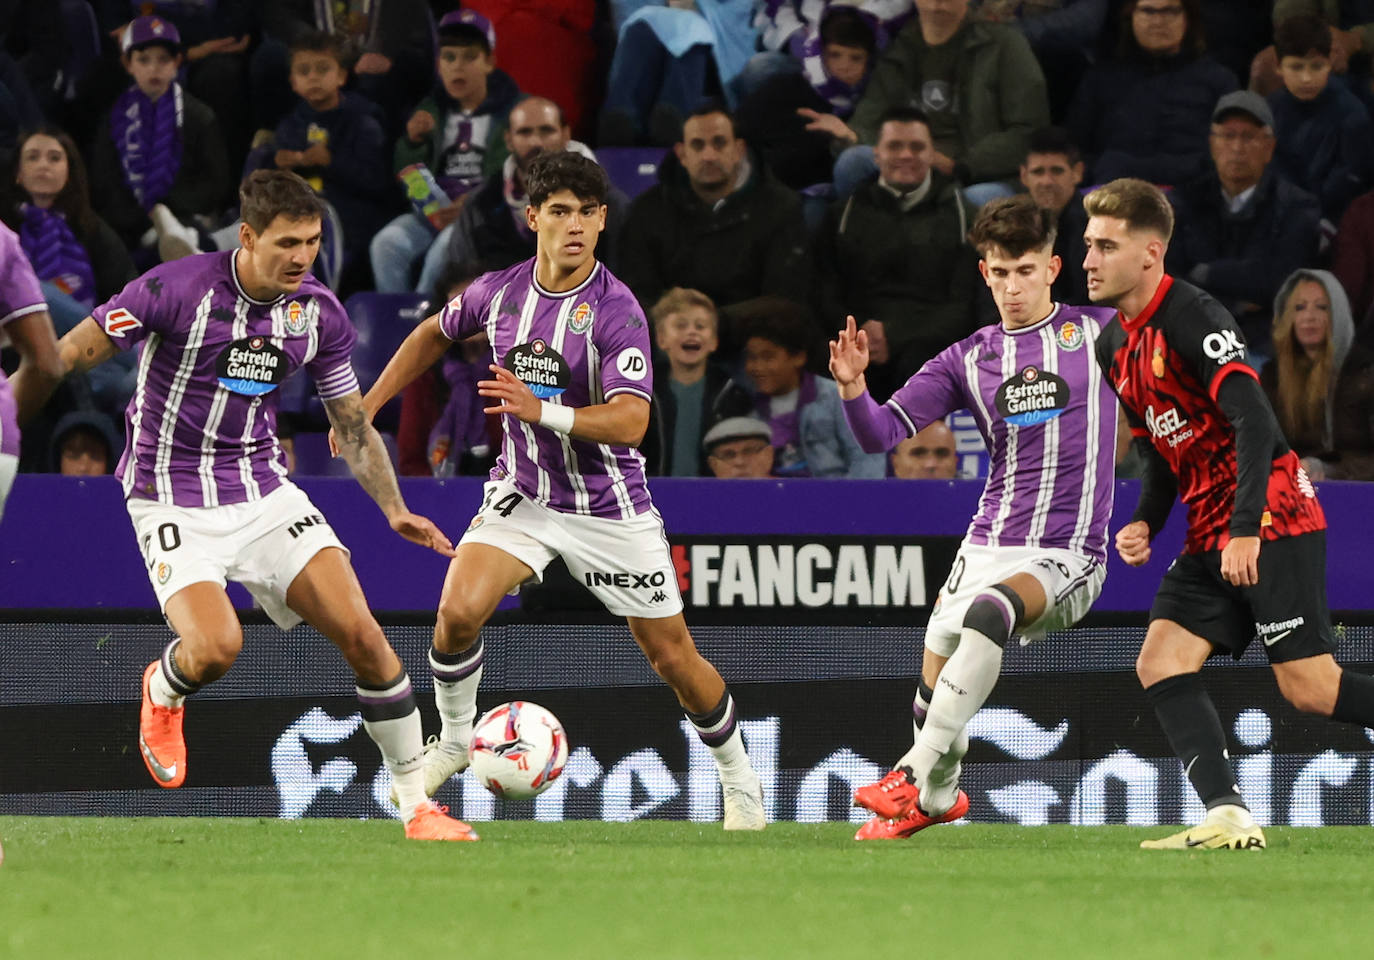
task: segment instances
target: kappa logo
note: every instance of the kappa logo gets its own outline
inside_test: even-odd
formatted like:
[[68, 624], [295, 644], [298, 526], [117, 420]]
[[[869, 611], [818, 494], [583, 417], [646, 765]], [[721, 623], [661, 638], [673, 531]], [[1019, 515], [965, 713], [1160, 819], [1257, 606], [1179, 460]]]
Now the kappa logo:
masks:
[[569, 329], [576, 334], [583, 334], [591, 327], [594, 317], [592, 309], [584, 300], [573, 310], [569, 318]]
[[104, 320], [104, 331], [108, 336], [122, 339], [129, 333], [143, 326], [140, 320], [124, 308], [117, 308], [108, 312]]

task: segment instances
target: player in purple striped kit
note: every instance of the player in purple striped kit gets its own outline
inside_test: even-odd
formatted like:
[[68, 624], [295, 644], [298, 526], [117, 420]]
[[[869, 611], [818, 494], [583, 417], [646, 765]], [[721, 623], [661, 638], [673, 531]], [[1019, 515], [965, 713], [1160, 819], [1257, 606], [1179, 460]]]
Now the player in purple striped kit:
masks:
[[964, 407], [972, 411], [990, 452], [991, 468], [979, 506], [927, 625], [921, 678], [913, 708], [916, 742], [886, 777], [855, 792], [855, 802], [876, 814], [855, 835], [860, 840], [908, 837], [929, 825], [956, 820], [968, 810], [968, 797], [957, 787], [961, 759], [969, 746], [965, 726], [989, 696], [999, 676], [1005, 643], [1018, 633], [1024, 642], [1073, 625], [1091, 608], [1105, 579], [1106, 537], [1111, 511], [1118, 417], [1116, 398], [1097, 366], [1093, 345], [1112, 311], [1053, 303], [1049, 290], [1059, 270], [1053, 221], [1025, 195], [992, 202], [983, 208], [969, 236], [1002, 319], [933, 357], [882, 407], [867, 393], [863, 373], [868, 361], [867, 341], [852, 317], [831, 348], [831, 370], [840, 388], [849, 425], [867, 452], [885, 451], [930, 423]]
[[528, 228], [538, 236], [534, 259], [483, 276], [409, 335], [363, 401], [371, 415], [444, 354], [452, 341], [485, 332], [493, 348], [492, 379], [479, 382], [479, 391], [503, 417], [504, 441], [480, 507], [459, 544], [441, 595], [430, 659], [442, 729], [428, 748], [426, 788], [432, 796], [449, 777], [466, 768], [483, 652], [480, 631], [504, 595], [539, 577], [556, 555], [613, 613], [627, 617], [631, 632], [656, 672], [667, 681], [720, 769], [725, 829], [763, 829], [766, 820], [760, 783], [745, 752], [732, 698], [715, 668], [698, 654], [682, 615], [682, 602], [661, 519], [651, 501], [637, 449], [647, 426], [652, 389], [649, 334], [642, 311], [631, 292], [594, 258], [595, 246], [605, 225], [607, 180], [595, 161], [567, 151], [537, 157], [526, 176]]
[[[62, 376], [53, 324], [39, 282], [23, 251], [17, 234], [7, 226], [0, 222], [0, 347], [8, 340], [21, 354], [21, 376], [17, 370], [17, 384], [21, 389], [35, 390], [45, 398]], [[17, 413], [18, 399], [13, 385], [0, 369], [0, 518], [17, 471], [20, 451], [20, 438]]]
[[[367, 416], [349, 358], [356, 334], [333, 293], [308, 274], [319, 249], [322, 207], [313, 190], [299, 176], [281, 171], [256, 171], [241, 186], [241, 249], [166, 262], [132, 282], [64, 337], [58, 347], [64, 369], [85, 371], [122, 350], [140, 348], [136, 391], [126, 412], [127, 445], [117, 471], [156, 596], [176, 636], [144, 672], [139, 749], [156, 784], [176, 788], [185, 781], [184, 698], [227, 672], [242, 645], [242, 629], [224, 588], [227, 578], [242, 582], [282, 630], [306, 620], [338, 646], [357, 677], [357, 694], [364, 722], [393, 776], [407, 838], [430, 840], [476, 840], [475, 833], [425, 797], [422, 726], [408, 675], [370, 612], [343, 545], [303, 492], [288, 480], [276, 428], [277, 385], [300, 367], [314, 380], [352, 471], [399, 535], [452, 557], [450, 542], [430, 521], [407, 511], [386, 450]], [[21, 423], [33, 409], [20, 409]]]

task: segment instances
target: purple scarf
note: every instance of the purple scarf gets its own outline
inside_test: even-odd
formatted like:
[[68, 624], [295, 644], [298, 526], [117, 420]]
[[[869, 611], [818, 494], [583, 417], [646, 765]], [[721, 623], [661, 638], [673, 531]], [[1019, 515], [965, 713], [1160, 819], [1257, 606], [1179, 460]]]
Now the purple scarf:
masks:
[[818, 95], [829, 102], [835, 115], [843, 119], [848, 118], [853, 112], [866, 86], [867, 75], [861, 83], [852, 87], [831, 76], [824, 68], [823, 57], [823, 47], [818, 26], [795, 31], [789, 44], [792, 55], [802, 63], [803, 74]]
[[121, 159], [124, 180], [142, 208], [147, 211], [167, 195], [178, 173], [182, 159], [183, 95], [181, 85], [174, 82], [168, 92], [154, 102], [135, 85], [126, 90], [115, 103], [110, 115], [112, 139]]
[[21, 208], [23, 218], [19, 231], [21, 246], [39, 280], [51, 283], [89, 308], [94, 307], [96, 300], [96, 289], [93, 270], [88, 254], [61, 213], [25, 203]]
[[803, 372], [799, 383], [797, 403], [791, 412], [776, 415], [771, 412], [771, 397], [761, 393], [755, 394], [755, 405], [760, 417], [770, 424], [772, 435], [772, 444], [775, 449], [775, 476], [805, 477], [810, 475], [800, 431], [800, 415], [805, 406], [815, 401], [817, 394], [816, 376], [809, 372]]
[[437, 476], [454, 476], [463, 454], [478, 448], [485, 449], [489, 443], [484, 399], [477, 395], [477, 382], [487, 376], [486, 362], [467, 362], [451, 354], [443, 359], [443, 375], [451, 389], [449, 400], [430, 434], [428, 446], [431, 466]]

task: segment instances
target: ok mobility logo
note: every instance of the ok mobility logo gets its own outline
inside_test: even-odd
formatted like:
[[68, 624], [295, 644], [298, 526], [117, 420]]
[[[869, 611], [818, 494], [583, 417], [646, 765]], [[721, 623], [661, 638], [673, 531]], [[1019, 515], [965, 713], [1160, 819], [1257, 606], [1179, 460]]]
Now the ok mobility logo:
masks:
[[894, 608], [927, 606], [949, 566], [935, 572], [934, 586], [928, 585], [926, 549], [921, 543], [894, 538], [779, 537], [674, 537], [672, 554], [684, 602], [692, 607], [815, 608]]

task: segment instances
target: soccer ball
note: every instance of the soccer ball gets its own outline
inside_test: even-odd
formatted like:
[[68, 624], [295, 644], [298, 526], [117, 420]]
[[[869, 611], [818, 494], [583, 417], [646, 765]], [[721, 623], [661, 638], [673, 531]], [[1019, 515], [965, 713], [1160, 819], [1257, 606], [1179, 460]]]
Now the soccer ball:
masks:
[[475, 725], [471, 745], [471, 769], [479, 781], [495, 795], [509, 799], [524, 799], [533, 797], [547, 790], [561, 774], [568, 759], [569, 750], [567, 737], [559, 720], [548, 710], [536, 704], [524, 701], [513, 701], [496, 707], [484, 714]]

